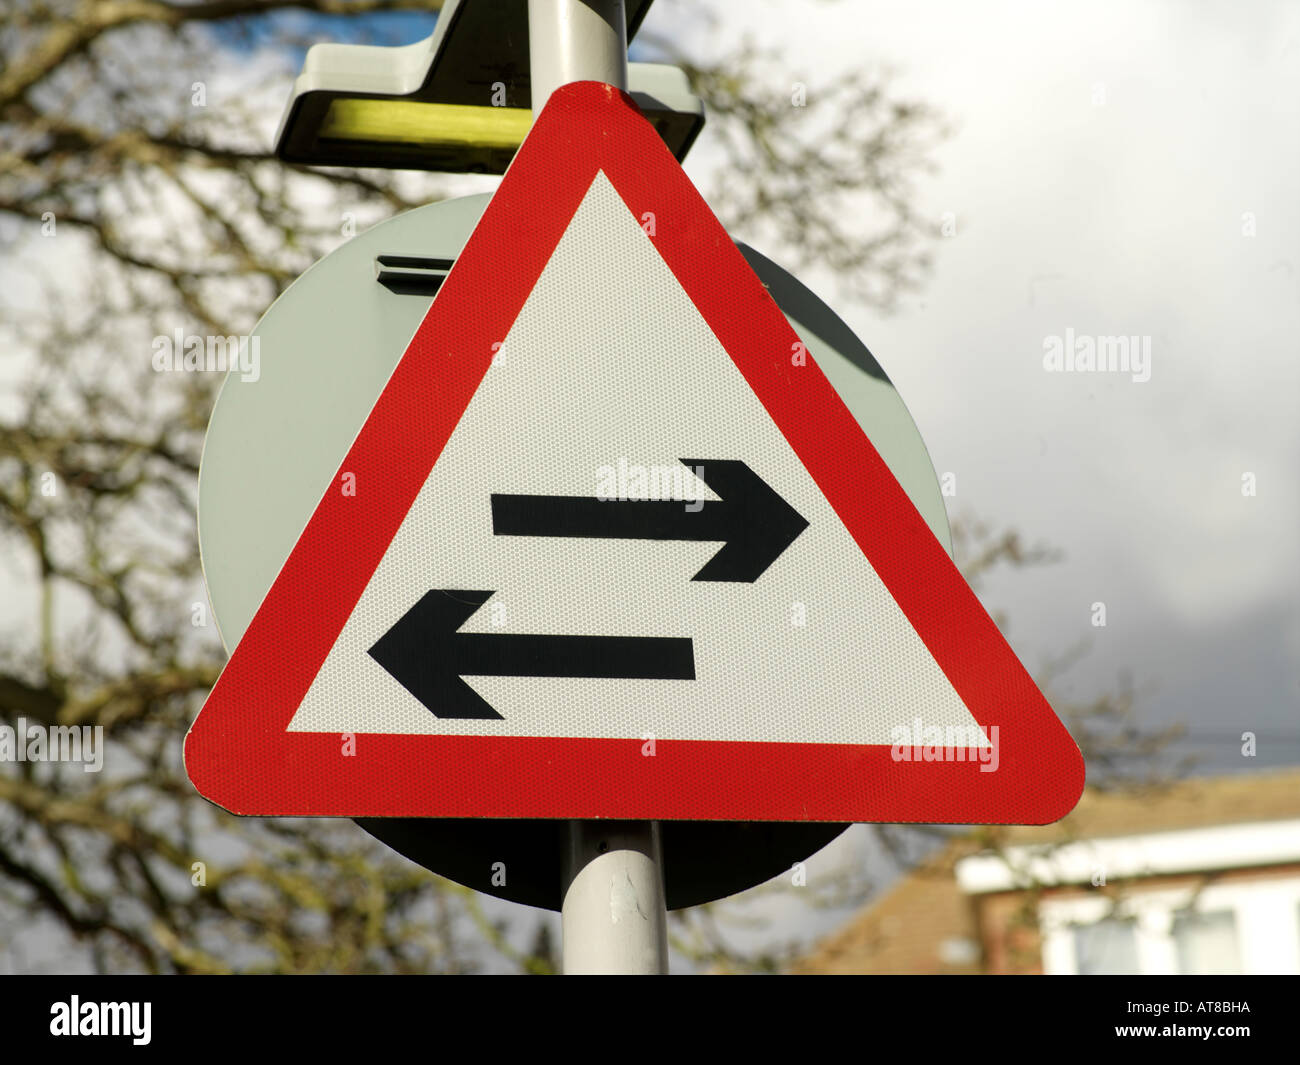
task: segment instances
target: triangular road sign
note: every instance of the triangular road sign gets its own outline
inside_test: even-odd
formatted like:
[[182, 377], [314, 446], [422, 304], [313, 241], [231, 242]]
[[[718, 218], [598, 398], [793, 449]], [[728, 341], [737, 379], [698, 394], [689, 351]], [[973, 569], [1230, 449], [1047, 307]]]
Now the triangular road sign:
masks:
[[573, 83], [550, 98], [186, 738], [185, 766], [201, 794], [236, 813], [290, 815], [1046, 823], [1071, 810], [1084, 784], [1080, 752], [912, 504], [669, 151], [627, 96], [599, 83]]

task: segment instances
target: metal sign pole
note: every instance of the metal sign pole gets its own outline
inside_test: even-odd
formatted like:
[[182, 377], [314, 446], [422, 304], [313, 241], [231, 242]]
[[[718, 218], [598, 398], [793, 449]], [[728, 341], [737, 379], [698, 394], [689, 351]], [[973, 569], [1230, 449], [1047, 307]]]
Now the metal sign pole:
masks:
[[625, 6], [623, 0], [529, 0], [529, 51], [532, 111], [537, 115], [553, 90], [572, 81], [600, 81], [626, 91], [628, 75]]
[[[565, 835], [562, 963], [565, 974], [649, 974], [667, 971], [667, 923], [659, 830], [656, 822], [573, 822]], [[538, 115], [553, 90], [572, 81], [599, 81], [627, 90], [626, 18], [624, 0], [528, 0], [532, 110]]]
[[667, 916], [663, 883], [659, 826], [657, 822], [599, 821], [570, 821], [565, 841], [564, 872], [566, 886], [562, 908], [562, 966], [564, 974], [659, 974], [667, 972]]

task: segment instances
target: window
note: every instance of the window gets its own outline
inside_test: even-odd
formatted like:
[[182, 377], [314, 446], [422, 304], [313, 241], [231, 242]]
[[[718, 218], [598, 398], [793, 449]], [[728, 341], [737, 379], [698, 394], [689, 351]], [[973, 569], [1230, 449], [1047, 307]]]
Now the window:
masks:
[[1106, 918], [1091, 924], [1075, 926], [1074, 933], [1077, 972], [1082, 975], [1107, 974], [1135, 974], [1139, 972], [1136, 935], [1136, 922], [1129, 918]]
[[1229, 910], [1201, 913], [1185, 910], [1174, 914], [1173, 933], [1177, 954], [1179, 972], [1185, 974], [1236, 974], [1242, 971], [1236, 925], [1234, 914]]

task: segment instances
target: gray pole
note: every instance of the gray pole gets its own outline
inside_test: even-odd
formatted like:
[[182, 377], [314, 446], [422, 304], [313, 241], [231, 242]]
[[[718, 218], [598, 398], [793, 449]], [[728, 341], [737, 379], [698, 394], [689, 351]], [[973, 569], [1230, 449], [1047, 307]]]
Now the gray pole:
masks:
[[623, 90], [627, 89], [627, 59], [626, 20], [623, 0], [528, 0], [532, 111], [538, 113], [553, 90], [568, 82], [589, 80], [604, 82]]
[[[562, 967], [565, 974], [650, 974], [667, 972], [667, 926], [659, 828], [655, 822], [569, 822], [563, 858], [564, 894], [562, 909]], [[599, 81], [627, 90], [626, 18], [623, 0], [528, 0], [532, 109], [537, 115], [554, 89], [572, 81]]]
[[659, 825], [655, 822], [611, 821], [572, 821], [568, 826], [564, 859], [565, 891], [562, 910], [562, 967], [565, 974], [655, 974], [667, 972], [667, 918], [663, 885]]

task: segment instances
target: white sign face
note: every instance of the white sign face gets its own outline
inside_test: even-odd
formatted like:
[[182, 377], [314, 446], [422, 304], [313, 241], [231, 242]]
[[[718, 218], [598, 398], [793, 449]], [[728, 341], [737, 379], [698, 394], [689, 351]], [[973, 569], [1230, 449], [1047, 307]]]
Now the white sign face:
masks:
[[[976, 746], [987, 746], [983, 732], [774, 422], [603, 172], [591, 186], [290, 725], [291, 731], [639, 738], [889, 745], [924, 702], [927, 727], [956, 728]], [[499, 718], [463, 717], [461, 682], [453, 672], [422, 688], [427, 704], [402, 683], [419, 664], [397, 661], [388, 670], [369, 653], [428, 591], [459, 589], [493, 593], [455, 629], [509, 646], [512, 636], [673, 638], [691, 641], [694, 679], [669, 678], [460, 674]], [[733, 579], [693, 580], [711, 559], [739, 549], [761, 556]], [[524, 530], [530, 520], [567, 534], [503, 535], [494, 496], [514, 497]], [[795, 527], [768, 545], [761, 523], [778, 524], [783, 516]], [[708, 539], [711, 527], [733, 532], [740, 545]], [[680, 538], [637, 538], [666, 523]], [[566, 656], [566, 643], [545, 644], [547, 655]], [[366, 485], [357, 484], [354, 506], [366, 507]], [[743, 463], [758, 484], [737, 475], [734, 463]], [[422, 633], [427, 640], [451, 637], [450, 631]]]

